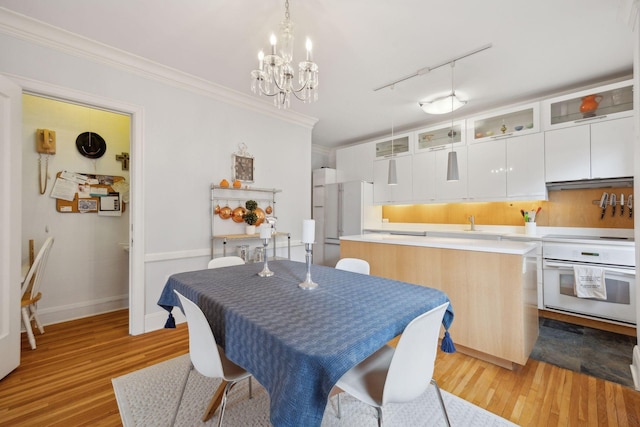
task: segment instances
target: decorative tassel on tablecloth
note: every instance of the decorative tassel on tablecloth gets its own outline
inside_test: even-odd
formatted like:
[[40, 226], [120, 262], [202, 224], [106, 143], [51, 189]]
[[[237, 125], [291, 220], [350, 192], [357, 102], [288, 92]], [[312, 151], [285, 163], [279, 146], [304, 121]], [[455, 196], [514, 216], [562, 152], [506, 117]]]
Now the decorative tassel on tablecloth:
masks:
[[448, 331], [445, 331], [444, 337], [443, 337], [441, 345], [441, 350], [446, 353], [455, 353], [456, 349]]
[[176, 328], [175, 319], [172, 314], [171, 311], [168, 316], [168, 318], [164, 326], [164, 328]]

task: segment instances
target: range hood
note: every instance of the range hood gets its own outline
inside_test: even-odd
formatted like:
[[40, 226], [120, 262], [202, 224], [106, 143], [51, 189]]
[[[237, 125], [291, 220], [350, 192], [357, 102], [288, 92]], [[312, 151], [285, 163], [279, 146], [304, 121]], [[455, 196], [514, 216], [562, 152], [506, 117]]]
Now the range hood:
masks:
[[633, 187], [633, 177], [624, 177], [620, 178], [602, 179], [585, 180], [554, 182], [546, 182], [547, 189], [551, 191], [562, 190], [587, 189], [600, 188], [608, 188], [629, 187]]

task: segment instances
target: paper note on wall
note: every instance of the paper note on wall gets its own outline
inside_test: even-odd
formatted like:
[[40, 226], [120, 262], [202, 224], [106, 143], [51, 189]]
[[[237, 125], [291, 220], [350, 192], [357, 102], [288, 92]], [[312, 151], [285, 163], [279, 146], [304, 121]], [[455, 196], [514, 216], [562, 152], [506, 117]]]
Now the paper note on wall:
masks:
[[58, 177], [55, 182], [53, 188], [51, 192], [50, 197], [64, 200], [69, 201], [73, 201], [78, 190], [78, 184], [74, 182]]

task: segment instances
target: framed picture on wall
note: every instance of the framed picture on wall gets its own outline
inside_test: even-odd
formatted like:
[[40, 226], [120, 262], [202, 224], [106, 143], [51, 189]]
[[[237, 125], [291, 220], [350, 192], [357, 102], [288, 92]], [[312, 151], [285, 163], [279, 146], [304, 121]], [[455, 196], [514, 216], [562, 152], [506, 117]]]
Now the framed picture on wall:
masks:
[[245, 144], [240, 144], [240, 150], [232, 155], [232, 179], [250, 183], [254, 183], [254, 157], [247, 153]]

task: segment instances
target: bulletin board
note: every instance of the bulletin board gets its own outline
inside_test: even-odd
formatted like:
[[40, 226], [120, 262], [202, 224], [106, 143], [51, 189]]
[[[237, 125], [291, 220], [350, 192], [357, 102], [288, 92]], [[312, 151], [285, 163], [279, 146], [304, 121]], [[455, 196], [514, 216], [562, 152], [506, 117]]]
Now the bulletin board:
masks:
[[[70, 201], [58, 198], [56, 200], [56, 210], [61, 213], [83, 213], [90, 212], [97, 213], [100, 206], [100, 198], [106, 196], [119, 193], [114, 188], [114, 184], [117, 188], [117, 183], [126, 181], [124, 177], [112, 175], [80, 174], [98, 183], [87, 184], [93, 191], [101, 193], [100, 195], [93, 195], [90, 197], [79, 197], [78, 191], [75, 194], [74, 199]], [[121, 203], [121, 212], [125, 211], [125, 203]], [[64, 171], [56, 173], [56, 178], [59, 178]]]

